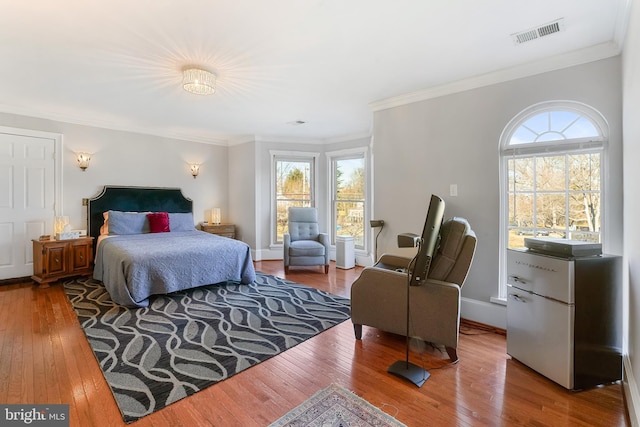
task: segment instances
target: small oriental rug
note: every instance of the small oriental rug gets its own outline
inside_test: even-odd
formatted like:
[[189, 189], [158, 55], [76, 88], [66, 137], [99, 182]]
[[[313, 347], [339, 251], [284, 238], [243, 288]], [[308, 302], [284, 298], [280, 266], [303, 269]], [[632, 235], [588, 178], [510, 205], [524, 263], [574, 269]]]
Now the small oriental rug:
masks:
[[358, 396], [342, 387], [333, 384], [314, 395], [309, 399], [270, 425], [270, 427], [356, 427], [406, 427], [405, 425]]
[[233, 282], [210, 285], [165, 295], [153, 296], [148, 308], [127, 308], [114, 303], [101, 283], [92, 279], [78, 279], [65, 283], [65, 291], [73, 307], [125, 421], [131, 422], [236, 374], [276, 355], [348, 319], [350, 315], [350, 300], [270, 275], [258, 273], [256, 281], [248, 286]]

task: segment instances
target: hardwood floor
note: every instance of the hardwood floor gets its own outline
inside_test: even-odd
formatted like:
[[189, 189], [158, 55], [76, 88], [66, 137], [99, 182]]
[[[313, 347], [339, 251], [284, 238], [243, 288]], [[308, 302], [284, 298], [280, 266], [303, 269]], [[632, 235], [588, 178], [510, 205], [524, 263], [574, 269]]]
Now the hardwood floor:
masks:
[[[424, 364], [432, 375], [421, 389], [385, 372], [391, 363], [404, 357], [404, 338], [364, 326], [362, 342], [355, 340], [351, 322], [347, 321], [271, 359], [131, 424], [137, 426], [266, 426], [332, 382], [345, 387], [409, 426], [628, 426], [621, 385], [614, 384], [579, 392], [569, 392], [506, 356], [506, 336], [468, 324], [463, 324], [458, 353], [460, 360], [456, 365], [449, 365], [446, 351], [429, 347], [421, 353], [411, 353], [412, 361]], [[0, 403], [70, 403], [70, 426], [125, 426], [106, 382], [60, 284], [55, 284], [46, 290], [26, 283], [0, 286]], [[332, 265], [327, 276], [320, 268], [292, 269], [287, 279], [348, 297], [350, 286], [362, 269], [341, 270]], [[256, 262], [257, 271], [284, 277], [282, 261]]]

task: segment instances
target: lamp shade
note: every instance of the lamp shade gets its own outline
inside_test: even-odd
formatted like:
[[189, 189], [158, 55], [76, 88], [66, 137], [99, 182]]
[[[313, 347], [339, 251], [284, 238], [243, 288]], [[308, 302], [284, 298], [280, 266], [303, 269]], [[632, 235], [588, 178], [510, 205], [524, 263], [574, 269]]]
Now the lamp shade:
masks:
[[220, 224], [221, 220], [221, 212], [220, 208], [215, 208], [211, 209], [211, 222], [214, 224]]
[[193, 177], [196, 178], [199, 173], [200, 164], [190, 164], [190, 170]]
[[82, 171], [84, 171], [88, 168], [90, 160], [91, 160], [91, 155], [88, 153], [83, 152], [79, 152], [76, 156], [78, 164], [78, 165]]
[[67, 216], [56, 216], [54, 220], [54, 234], [62, 233], [66, 231], [68, 230], [66, 230], [69, 226], [69, 217]]
[[215, 93], [215, 75], [208, 71], [197, 68], [187, 68], [183, 70], [183, 88], [189, 92], [200, 95], [209, 95]]

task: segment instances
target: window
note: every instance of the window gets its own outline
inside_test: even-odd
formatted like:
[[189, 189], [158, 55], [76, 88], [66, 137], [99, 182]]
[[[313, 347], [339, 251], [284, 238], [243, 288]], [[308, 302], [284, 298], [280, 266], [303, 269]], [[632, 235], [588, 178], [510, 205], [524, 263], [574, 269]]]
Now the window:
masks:
[[314, 197], [315, 189], [314, 178], [315, 174], [314, 170], [315, 156], [308, 157], [303, 154], [299, 155], [289, 154], [273, 154], [274, 189], [275, 200], [274, 213], [275, 211], [273, 229], [274, 231], [272, 240], [277, 244], [282, 244], [283, 240], [283, 234], [287, 232], [288, 228], [288, 207], [308, 207], [315, 206], [315, 201]]
[[567, 102], [550, 102], [533, 106], [514, 118], [504, 131], [501, 140], [501, 251], [501, 284], [499, 298], [506, 297], [506, 276], [505, 267], [506, 249], [524, 247], [524, 238], [529, 237], [549, 237], [598, 242], [602, 240], [604, 149], [606, 145], [606, 122], [597, 112], [582, 104]]
[[337, 236], [353, 236], [355, 248], [365, 250], [366, 208], [365, 198], [366, 184], [366, 173], [365, 150], [359, 150], [350, 154], [342, 153], [333, 153], [330, 157], [332, 186], [331, 207], [332, 227], [331, 240], [334, 245]]

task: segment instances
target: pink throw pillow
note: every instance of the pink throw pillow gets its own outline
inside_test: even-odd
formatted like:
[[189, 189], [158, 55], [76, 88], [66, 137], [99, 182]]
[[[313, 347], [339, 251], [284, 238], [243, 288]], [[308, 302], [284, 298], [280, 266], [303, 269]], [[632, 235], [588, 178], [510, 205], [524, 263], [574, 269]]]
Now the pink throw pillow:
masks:
[[167, 212], [157, 212], [155, 213], [148, 213], [147, 216], [150, 226], [150, 232], [153, 233], [170, 232], [169, 217]]

